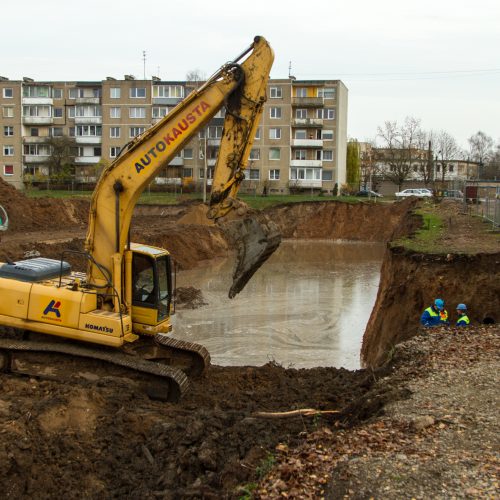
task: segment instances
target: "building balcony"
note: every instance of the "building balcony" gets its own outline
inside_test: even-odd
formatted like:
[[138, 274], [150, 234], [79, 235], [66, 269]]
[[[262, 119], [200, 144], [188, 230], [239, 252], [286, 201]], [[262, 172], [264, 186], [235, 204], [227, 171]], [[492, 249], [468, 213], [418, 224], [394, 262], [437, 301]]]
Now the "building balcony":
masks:
[[153, 105], [165, 105], [174, 106], [178, 104], [184, 98], [166, 98], [162, 97], [162, 98], [158, 97], [154, 97], [152, 100]]
[[324, 102], [323, 98], [319, 97], [296, 97], [292, 98], [292, 106], [303, 107], [322, 107]]
[[167, 164], [170, 166], [183, 166], [184, 164], [184, 159], [181, 157], [175, 157]]
[[322, 163], [324, 163], [320, 160], [291, 160], [290, 162], [290, 166], [293, 167], [322, 167]]
[[207, 146], [213, 146], [215, 147], [220, 146], [221, 140], [222, 139], [208, 139], [207, 142]]
[[215, 159], [208, 159], [207, 162], [207, 166], [210, 167], [211, 167], [215, 166], [217, 160]]
[[75, 163], [78, 164], [95, 164], [99, 162], [101, 158], [100, 156], [82, 156], [80, 157], [76, 157], [75, 159]]
[[78, 104], [83, 104], [81, 105], [90, 104], [100, 104], [101, 100], [99, 97], [80, 97], [75, 99], [77, 105]]
[[182, 183], [182, 179], [179, 177], [157, 177], [155, 178], [155, 182], [156, 184], [169, 185], [179, 185], [179, 187]]
[[42, 163], [47, 162], [50, 157], [47, 155], [23, 155], [23, 160], [25, 164], [30, 163]]
[[102, 144], [102, 137], [100, 136], [76, 136], [75, 139], [77, 144]]
[[53, 124], [53, 117], [28, 116], [23, 116], [22, 121], [23, 124], [30, 125], [49, 125]]
[[320, 180], [307, 180], [302, 179], [298, 180], [290, 180], [290, 186], [292, 186], [302, 188], [321, 188], [322, 186], [322, 181]]
[[313, 118], [302, 119], [294, 118], [292, 122], [292, 126], [308, 127], [321, 128], [323, 125], [323, 119], [311, 119]]
[[26, 144], [42, 144], [47, 142], [49, 138], [49, 137], [28, 136], [26, 136], [24, 137], [23, 138], [23, 143]]
[[23, 97], [22, 100], [22, 104], [25, 105], [53, 105], [53, 99], [49, 97]]
[[75, 124], [102, 124], [102, 116], [86, 117], [78, 116], [74, 116]]
[[313, 139], [292, 139], [292, 147], [299, 147], [306, 148], [310, 147], [315, 148], [322, 148], [323, 146], [323, 140]]

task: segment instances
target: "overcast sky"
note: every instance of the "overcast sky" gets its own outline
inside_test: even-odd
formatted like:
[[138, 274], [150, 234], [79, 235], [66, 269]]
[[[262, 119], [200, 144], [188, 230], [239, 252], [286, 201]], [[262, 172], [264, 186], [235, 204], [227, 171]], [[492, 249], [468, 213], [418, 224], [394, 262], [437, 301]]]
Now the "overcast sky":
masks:
[[255, 35], [265, 35], [276, 52], [271, 78], [287, 78], [291, 64], [291, 74], [298, 79], [341, 79], [349, 89], [348, 136], [363, 140], [375, 138], [378, 127], [388, 120], [402, 122], [406, 116], [419, 117], [424, 130], [444, 130], [453, 135], [461, 146], [467, 147], [467, 138], [480, 130], [500, 142], [500, 0], [422, 0], [409, 2], [402, 0], [318, 0], [314, 1], [254, 0], [247, 1], [227, 0], [85, 0], [18, 0], [2, 2], [2, 20], [0, 52], [0, 74], [13, 80], [28, 76], [37, 80], [103, 80], [107, 75], [122, 79], [124, 74], [132, 74], [139, 78], [144, 76], [143, 50], [146, 54], [145, 78], [155, 75], [167, 80], [184, 80], [188, 71], [196, 70], [208, 77], [225, 62], [232, 59], [248, 47]]

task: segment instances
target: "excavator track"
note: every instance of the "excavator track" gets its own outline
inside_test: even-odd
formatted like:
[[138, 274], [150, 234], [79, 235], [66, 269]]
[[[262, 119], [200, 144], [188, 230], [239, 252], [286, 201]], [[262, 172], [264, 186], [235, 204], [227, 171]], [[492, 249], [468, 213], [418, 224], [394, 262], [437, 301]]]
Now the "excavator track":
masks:
[[[81, 376], [88, 378], [91, 371], [93, 380], [114, 376], [130, 378], [153, 399], [172, 402], [177, 402], [188, 391], [189, 383], [187, 375], [181, 370], [153, 360], [145, 359], [128, 354], [122, 351], [104, 348], [96, 348], [64, 342], [37, 341], [23, 340], [12, 338], [0, 338], [0, 371], [43, 377], [56, 380], [62, 380], [67, 379], [69, 374], [76, 377]], [[77, 361], [86, 359], [82, 370]], [[53, 358], [60, 354], [59, 363]]]

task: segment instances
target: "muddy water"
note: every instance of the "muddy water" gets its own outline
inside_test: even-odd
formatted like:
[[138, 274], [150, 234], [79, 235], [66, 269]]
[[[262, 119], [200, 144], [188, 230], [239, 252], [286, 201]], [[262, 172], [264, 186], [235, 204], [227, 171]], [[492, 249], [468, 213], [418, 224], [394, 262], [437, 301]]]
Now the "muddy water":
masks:
[[275, 253], [253, 277], [242, 292], [232, 300], [227, 298], [234, 262], [229, 260], [213, 263], [206, 267], [178, 273], [176, 286], [192, 286], [201, 290], [208, 305], [194, 310], [179, 310], [173, 319], [175, 337], [204, 344], [211, 354], [213, 365], [248, 365], [259, 366], [272, 360], [286, 367], [305, 367], [329, 366], [359, 369], [359, 354], [363, 333], [376, 297], [384, 248], [383, 244], [322, 241], [302, 241], [290, 240], [283, 243]]

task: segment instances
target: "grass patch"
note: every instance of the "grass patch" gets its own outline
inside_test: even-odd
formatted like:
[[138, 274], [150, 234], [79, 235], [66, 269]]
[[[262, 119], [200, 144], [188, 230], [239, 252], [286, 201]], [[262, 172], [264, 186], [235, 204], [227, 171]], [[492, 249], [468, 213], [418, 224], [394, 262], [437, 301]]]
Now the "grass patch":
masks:
[[402, 246], [409, 250], [427, 253], [438, 253], [443, 250], [438, 243], [439, 238], [442, 236], [444, 229], [443, 219], [432, 211], [432, 207], [425, 207], [415, 211], [416, 214], [422, 217], [423, 226], [412, 235], [413, 236], [401, 238], [392, 242], [390, 246]]

